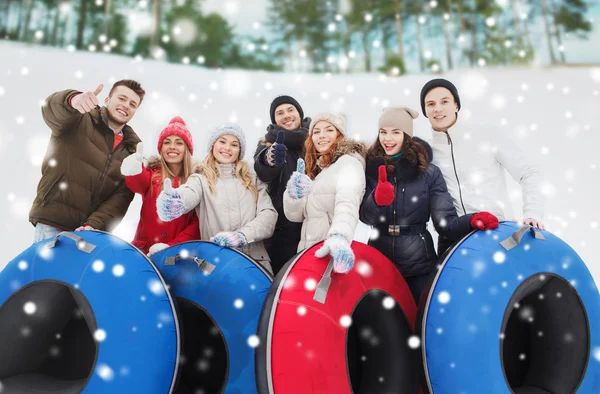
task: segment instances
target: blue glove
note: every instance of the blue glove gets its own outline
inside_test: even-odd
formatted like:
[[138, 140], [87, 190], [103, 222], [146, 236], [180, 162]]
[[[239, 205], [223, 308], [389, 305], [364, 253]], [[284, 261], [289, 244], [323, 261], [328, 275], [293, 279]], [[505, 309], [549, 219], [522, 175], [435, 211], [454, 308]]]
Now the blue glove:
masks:
[[244, 234], [240, 232], [218, 232], [215, 236], [211, 238], [211, 241], [219, 245], [224, 247], [239, 248], [244, 246], [247, 244], [247, 240]]
[[163, 190], [156, 199], [157, 212], [159, 219], [165, 222], [171, 221], [179, 217], [185, 213], [185, 207], [180, 195], [177, 190], [172, 188], [172, 184], [171, 180], [167, 178], [164, 182], [164, 186]]
[[352, 270], [355, 261], [355, 257], [349, 242], [342, 235], [334, 234], [327, 239], [322, 247], [315, 252], [315, 256], [319, 258], [326, 257], [329, 253], [333, 260], [333, 271], [339, 273], [347, 273]]
[[293, 172], [287, 184], [286, 192], [291, 198], [296, 199], [300, 199], [308, 195], [312, 192], [313, 185], [313, 181], [304, 173], [305, 169], [305, 163], [303, 159], [299, 159], [297, 165], [297, 171]]
[[286, 147], [284, 144], [284, 131], [280, 130], [277, 135], [276, 142], [268, 148], [265, 154], [265, 164], [266, 164], [272, 167], [277, 167], [283, 164], [285, 160], [286, 151]]

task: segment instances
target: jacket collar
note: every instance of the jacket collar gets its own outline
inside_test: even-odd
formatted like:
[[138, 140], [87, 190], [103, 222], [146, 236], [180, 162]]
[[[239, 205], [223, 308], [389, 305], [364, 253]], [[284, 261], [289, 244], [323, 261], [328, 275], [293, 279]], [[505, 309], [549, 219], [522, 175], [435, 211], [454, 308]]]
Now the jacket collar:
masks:
[[[137, 143], [141, 141], [137, 135], [130, 126], [126, 124], [122, 129], [123, 135], [123, 140], [127, 148], [131, 153], [135, 152]], [[106, 106], [102, 106], [99, 110], [95, 109], [90, 112], [93, 121], [96, 126], [102, 125], [112, 132], [112, 129], [108, 125], [108, 110]]]

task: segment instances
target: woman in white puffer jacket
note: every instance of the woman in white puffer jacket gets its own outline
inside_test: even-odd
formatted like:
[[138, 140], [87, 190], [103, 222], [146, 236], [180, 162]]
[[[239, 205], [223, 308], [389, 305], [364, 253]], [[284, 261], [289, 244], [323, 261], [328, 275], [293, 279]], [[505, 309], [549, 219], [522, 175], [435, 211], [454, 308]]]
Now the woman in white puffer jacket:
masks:
[[333, 268], [335, 272], [346, 273], [352, 269], [354, 262], [354, 255], [350, 247], [359, 218], [359, 210], [366, 185], [364, 172], [367, 147], [362, 143], [346, 138], [346, 121], [345, 116], [331, 113], [322, 113], [314, 117], [310, 125], [308, 138], [305, 143], [306, 153], [306, 165], [302, 159], [298, 159], [298, 167], [289, 180], [284, 195], [284, 212], [289, 221], [303, 223], [298, 251], [308, 248], [325, 239], [325, 245], [314, 254], [318, 257], [323, 257], [330, 253], [333, 259]]
[[238, 249], [251, 257], [272, 272], [269, 256], [263, 244], [263, 240], [272, 237], [278, 215], [267, 192], [266, 184], [257, 179], [256, 175], [250, 172], [248, 164], [243, 160], [246, 142], [242, 129], [238, 125], [226, 124], [218, 127], [209, 138], [208, 153], [204, 161], [195, 167], [194, 172], [183, 185], [173, 190], [170, 182], [165, 181], [164, 189], [157, 199], [157, 210], [159, 218], [164, 221], [170, 221], [195, 208], [200, 224], [200, 232], [202, 239], [209, 239], [219, 245]]

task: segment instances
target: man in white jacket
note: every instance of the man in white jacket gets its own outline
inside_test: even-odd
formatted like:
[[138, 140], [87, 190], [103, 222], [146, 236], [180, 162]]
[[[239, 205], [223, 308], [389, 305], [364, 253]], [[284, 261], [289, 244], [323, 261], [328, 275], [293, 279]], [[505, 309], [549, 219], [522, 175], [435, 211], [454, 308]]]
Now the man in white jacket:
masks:
[[[505, 135], [488, 127], [474, 127], [458, 121], [458, 113], [461, 107], [457, 89], [450, 81], [443, 79], [434, 79], [425, 84], [421, 92], [421, 105], [423, 113], [429, 120], [432, 128], [432, 136], [430, 143], [433, 150], [433, 161], [441, 170], [459, 216], [480, 211], [487, 211], [497, 216], [500, 221], [516, 219], [511, 213], [504, 169], [508, 171], [512, 178], [521, 185], [523, 200], [523, 216], [521, 221], [540, 229], [545, 229], [542, 222], [544, 203], [541, 191], [542, 176], [540, 170], [524, 152]], [[448, 245], [448, 241], [439, 239], [437, 252], [441, 255]]]

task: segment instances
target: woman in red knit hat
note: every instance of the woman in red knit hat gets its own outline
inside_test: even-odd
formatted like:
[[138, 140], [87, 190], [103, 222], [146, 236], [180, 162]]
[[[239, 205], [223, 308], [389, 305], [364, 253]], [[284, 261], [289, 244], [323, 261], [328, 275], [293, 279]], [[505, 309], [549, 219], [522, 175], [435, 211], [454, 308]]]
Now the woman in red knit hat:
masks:
[[163, 222], [158, 218], [156, 206], [156, 199], [162, 190], [165, 179], [170, 179], [174, 186], [184, 184], [192, 172], [192, 157], [194, 148], [191, 134], [182, 118], [175, 116], [161, 133], [158, 140], [158, 151], [161, 156], [153, 156], [148, 159], [147, 167], [143, 163], [143, 145], [139, 142], [136, 152], [123, 160], [121, 168], [122, 173], [130, 190], [142, 195], [142, 206], [140, 214], [140, 220], [132, 244], [144, 252], [151, 255], [173, 245], [187, 241], [200, 239], [199, 224], [198, 219], [194, 211], [169, 222]]

